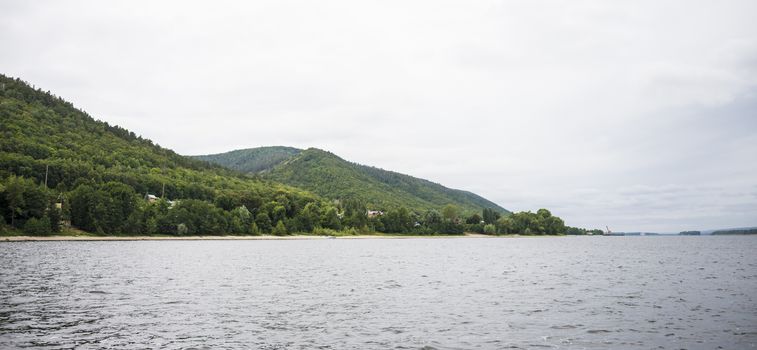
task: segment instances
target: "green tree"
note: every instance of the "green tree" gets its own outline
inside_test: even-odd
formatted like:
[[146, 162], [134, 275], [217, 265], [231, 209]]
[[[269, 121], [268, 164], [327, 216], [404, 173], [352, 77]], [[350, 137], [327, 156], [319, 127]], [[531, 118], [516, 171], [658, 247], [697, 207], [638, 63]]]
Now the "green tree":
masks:
[[381, 216], [381, 220], [384, 228], [384, 232], [389, 233], [406, 233], [410, 231], [413, 227], [413, 222], [410, 215], [409, 211], [404, 206], [399, 208], [390, 210], [385, 213], [385, 215]]
[[125, 184], [117, 182], [108, 182], [102, 186], [103, 195], [106, 199], [104, 203], [106, 215], [100, 218], [102, 225], [102, 229], [109, 233], [124, 233], [127, 220], [132, 213], [136, 209], [138, 200], [135, 191], [129, 186]]
[[560, 218], [555, 216], [551, 216], [545, 219], [546, 232], [547, 234], [556, 235], [565, 234], [567, 230], [563, 220]]
[[224, 211], [211, 203], [205, 201], [188, 199], [180, 201], [174, 208], [170, 210], [175, 217], [174, 222], [177, 224], [185, 224], [187, 227], [187, 234], [191, 235], [202, 234], [217, 235], [227, 233], [228, 224], [224, 215]]
[[451, 204], [446, 204], [442, 209], [442, 213], [441, 213], [443, 218], [448, 221], [456, 221], [459, 217], [460, 213], [459, 208]]
[[483, 210], [482, 217], [483, 221], [487, 224], [493, 224], [500, 218], [500, 214], [493, 209], [491, 208], [486, 208]]
[[425, 212], [422, 218], [423, 224], [427, 227], [434, 232], [439, 232], [443, 220], [442, 216], [440, 212], [432, 209]]
[[230, 211], [237, 207], [241, 206], [240, 200], [231, 195], [227, 193], [219, 194], [215, 199], [214, 204], [218, 207], [226, 211]]
[[49, 235], [51, 232], [51, 227], [49, 218], [46, 217], [38, 218], [33, 217], [27, 220], [23, 228], [24, 232], [31, 235]]
[[482, 220], [482, 217], [476, 213], [474, 213], [466, 219], [466, 224], [470, 224], [471, 225], [476, 224], [480, 224]]
[[273, 234], [275, 235], [282, 236], [287, 234], [288, 233], [286, 227], [282, 221], [278, 221], [276, 225], [273, 230]]
[[286, 206], [276, 204], [273, 208], [272, 212], [271, 213], [271, 220], [275, 222], [282, 221], [287, 218], [286, 217]]
[[552, 216], [551, 212], [549, 210], [545, 209], [541, 208], [543, 209], [539, 209], [536, 214], [543, 218], [547, 218]]
[[250, 226], [253, 222], [251, 212], [243, 205], [235, 208], [229, 213], [230, 218], [229, 221], [229, 232], [241, 234], [242, 233], [250, 233]]
[[343, 207], [344, 213], [343, 226], [346, 227], [360, 228], [366, 226], [368, 220], [367, 213], [367, 209], [364, 202], [353, 199], [343, 200]]
[[271, 233], [273, 228], [269, 217], [266, 212], [261, 212], [256, 215], [255, 222], [261, 233]]
[[55, 203], [51, 202], [46, 215], [50, 224], [50, 232], [55, 233], [59, 233], [61, 230], [60, 221], [61, 223], [61, 210], [56, 207]]
[[22, 177], [11, 176], [7, 181], [5, 188], [6, 203], [11, 214], [10, 222], [11, 226], [16, 226], [16, 218], [24, 215], [26, 206], [25, 199], [24, 201], [25, 184]]
[[306, 204], [302, 211], [298, 214], [300, 229], [306, 232], [312, 232], [315, 227], [320, 227], [320, 215], [321, 217], [320, 209], [316, 203], [312, 202], [307, 204]]
[[330, 205], [324, 212], [321, 218], [321, 226], [325, 228], [336, 230], [341, 230], [341, 223], [336, 208]]
[[108, 217], [107, 203], [109, 199], [105, 193], [96, 189], [89, 185], [78, 185], [75, 190], [70, 193], [71, 221], [72, 225], [89, 232], [106, 233], [103, 223], [103, 219]]
[[254, 235], [259, 235], [261, 234], [260, 230], [255, 222], [252, 222], [249, 229], [249, 234]]
[[18, 176], [10, 176], [6, 181], [4, 186], [5, 202], [10, 213], [10, 218], [11, 226], [20, 227], [28, 218], [42, 218], [45, 214], [50, 202], [50, 196], [48, 190], [43, 186], [36, 184], [33, 180]]
[[498, 219], [496, 223], [497, 233], [502, 234], [507, 234], [514, 233], [514, 227], [513, 220], [509, 217], [500, 217], [502, 218]]

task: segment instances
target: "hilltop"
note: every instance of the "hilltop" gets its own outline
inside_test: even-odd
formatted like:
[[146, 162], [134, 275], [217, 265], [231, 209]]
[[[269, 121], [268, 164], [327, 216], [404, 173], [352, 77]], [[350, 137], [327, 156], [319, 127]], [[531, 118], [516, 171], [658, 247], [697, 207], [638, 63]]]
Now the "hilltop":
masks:
[[240, 172], [247, 174], [254, 174], [267, 171], [271, 169], [275, 166], [301, 153], [303, 151], [297, 148], [280, 146], [271, 146], [269, 147], [262, 147], [247, 149], [236, 150], [224, 153], [217, 154], [193, 156], [194, 158], [216, 164]]
[[470, 192], [447, 188], [437, 183], [403, 174], [347, 161], [332, 153], [315, 148], [301, 150], [290, 147], [261, 147], [211, 155], [197, 156], [196, 158], [204, 160], [232, 169], [258, 175], [263, 178], [304, 189], [330, 199], [357, 199], [366, 203], [370, 209], [383, 210], [403, 206], [418, 210], [438, 209], [448, 204], [457, 206], [468, 212], [480, 212], [487, 207], [503, 213], [509, 213], [506, 209], [482, 197]]

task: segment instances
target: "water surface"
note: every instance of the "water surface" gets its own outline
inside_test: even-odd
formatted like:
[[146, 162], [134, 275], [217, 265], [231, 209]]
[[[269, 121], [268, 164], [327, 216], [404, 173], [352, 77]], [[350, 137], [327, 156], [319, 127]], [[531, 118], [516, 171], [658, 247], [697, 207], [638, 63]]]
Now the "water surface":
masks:
[[17, 347], [61, 348], [136, 348], [387, 349], [551, 348], [560, 349], [748, 349], [757, 347], [757, 237], [555, 237], [506, 239], [397, 239], [266, 241], [0, 242], [0, 348]]

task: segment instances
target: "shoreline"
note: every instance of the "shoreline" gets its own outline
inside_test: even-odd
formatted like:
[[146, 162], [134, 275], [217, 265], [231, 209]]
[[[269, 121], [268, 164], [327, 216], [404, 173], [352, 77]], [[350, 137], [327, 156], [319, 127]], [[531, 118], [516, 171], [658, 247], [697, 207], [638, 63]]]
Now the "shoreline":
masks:
[[298, 235], [282, 236], [269, 235], [253, 236], [143, 236], [67, 236], [63, 235], [51, 236], [0, 236], [0, 243], [5, 242], [29, 242], [52, 241], [212, 241], [217, 240], [221, 241], [242, 240], [315, 240], [338, 239], [416, 239], [421, 238], [425, 239], [448, 238], [508, 238], [521, 237], [517, 235], [501, 236], [493, 236], [471, 233], [467, 233], [462, 235], [371, 235], [335, 236]]

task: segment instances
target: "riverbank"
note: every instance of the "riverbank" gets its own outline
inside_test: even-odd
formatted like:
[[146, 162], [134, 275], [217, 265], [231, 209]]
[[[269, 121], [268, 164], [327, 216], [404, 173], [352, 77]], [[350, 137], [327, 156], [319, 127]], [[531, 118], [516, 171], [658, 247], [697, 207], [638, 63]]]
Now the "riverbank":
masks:
[[436, 238], [478, 238], [517, 237], [517, 235], [501, 236], [494, 236], [472, 233], [467, 233], [462, 235], [395, 235], [387, 234], [365, 235], [335, 236], [299, 235], [276, 236], [272, 235], [250, 236], [106, 236], [84, 235], [32, 236], [23, 236], [25, 235], [0, 237], [0, 242], [50, 241], [186, 241], [209, 240], [312, 240], [335, 239], [399, 239]]

